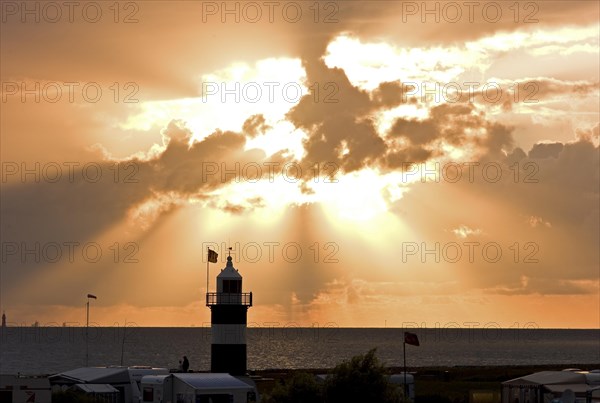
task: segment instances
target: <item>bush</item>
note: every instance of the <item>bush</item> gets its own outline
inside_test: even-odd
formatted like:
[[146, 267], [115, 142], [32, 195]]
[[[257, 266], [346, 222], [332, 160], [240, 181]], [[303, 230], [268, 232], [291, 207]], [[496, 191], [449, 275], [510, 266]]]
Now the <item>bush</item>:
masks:
[[321, 386], [317, 382], [314, 375], [306, 373], [295, 373], [290, 379], [283, 383], [278, 383], [273, 389], [270, 395], [263, 397], [262, 402], [267, 403], [323, 403]]
[[319, 384], [313, 374], [303, 373], [296, 373], [289, 379], [276, 385], [269, 395], [263, 395], [262, 403], [347, 403], [352, 402], [363, 403], [397, 403], [402, 401], [400, 390], [390, 383], [385, 368], [375, 356], [375, 348], [365, 354], [353, 357], [350, 361], [344, 362], [336, 366], [323, 385]]
[[372, 349], [366, 354], [353, 357], [350, 361], [339, 364], [325, 382], [324, 395], [326, 403], [368, 402], [389, 403], [398, 403], [401, 399], [399, 390], [389, 383], [386, 371], [375, 355], [376, 349]]

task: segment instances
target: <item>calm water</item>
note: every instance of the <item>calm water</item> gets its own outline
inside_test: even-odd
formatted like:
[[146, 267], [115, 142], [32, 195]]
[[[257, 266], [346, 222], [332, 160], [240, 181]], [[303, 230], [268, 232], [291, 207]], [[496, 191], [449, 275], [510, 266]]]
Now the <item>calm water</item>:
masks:
[[[600, 330], [569, 330], [535, 329], [531, 330], [491, 329], [416, 329], [421, 343], [420, 347], [407, 346], [407, 365], [414, 367], [424, 366], [556, 364], [597, 364], [600, 368]], [[302, 328], [249, 328], [248, 333], [248, 369], [291, 368], [329, 368], [348, 358], [376, 347], [381, 360], [388, 366], [402, 366], [402, 329]], [[146, 365], [175, 368], [180, 357], [187, 354], [193, 370], [208, 370], [210, 365], [210, 344], [211, 336], [209, 328], [128, 328], [123, 344], [123, 328], [89, 328], [89, 365], [120, 365], [123, 347], [123, 365]], [[69, 327], [11, 327], [0, 330], [0, 373], [55, 373], [85, 365], [85, 329]]]

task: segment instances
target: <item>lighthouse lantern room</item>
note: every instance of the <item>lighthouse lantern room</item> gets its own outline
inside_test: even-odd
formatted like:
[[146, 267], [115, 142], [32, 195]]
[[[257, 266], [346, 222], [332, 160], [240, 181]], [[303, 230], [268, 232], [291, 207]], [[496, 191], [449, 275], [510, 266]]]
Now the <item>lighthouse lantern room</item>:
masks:
[[247, 314], [248, 308], [252, 306], [252, 293], [242, 293], [242, 277], [233, 265], [231, 256], [227, 256], [227, 266], [217, 275], [217, 292], [206, 292], [206, 304], [211, 310], [211, 330], [212, 334], [211, 357], [211, 372], [218, 373], [228, 373], [232, 375], [245, 375], [247, 371], [247, 350], [246, 346]]

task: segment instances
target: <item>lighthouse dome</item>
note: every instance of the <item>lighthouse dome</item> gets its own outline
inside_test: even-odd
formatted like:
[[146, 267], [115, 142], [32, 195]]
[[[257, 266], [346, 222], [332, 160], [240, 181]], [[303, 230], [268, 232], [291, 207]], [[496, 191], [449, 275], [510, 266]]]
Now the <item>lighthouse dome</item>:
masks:
[[217, 277], [217, 279], [237, 279], [241, 280], [243, 278], [242, 277], [239, 273], [233, 266], [232, 260], [231, 256], [227, 256], [227, 263], [225, 268], [221, 270], [220, 274]]
[[242, 291], [242, 277], [239, 273], [233, 266], [232, 260], [231, 256], [227, 256], [227, 263], [225, 268], [221, 270], [220, 274], [217, 277], [217, 293], [229, 293], [240, 294]]

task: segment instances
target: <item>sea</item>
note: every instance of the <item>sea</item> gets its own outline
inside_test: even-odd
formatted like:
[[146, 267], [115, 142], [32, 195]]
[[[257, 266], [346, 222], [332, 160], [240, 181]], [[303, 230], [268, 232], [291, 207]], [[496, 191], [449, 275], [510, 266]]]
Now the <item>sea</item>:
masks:
[[[566, 365], [585, 365], [600, 369], [600, 329], [542, 329], [452, 328], [427, 328], [409, 329], [419, 337], [419, 346], [404, 345], [404, 328], [341, 328], [333, 326], [293, 327], [249, 327], [246, 335], [248, 370], [284, 369], [321, 369], [332, 368], [343, 361], [376, 348], [377, 357], [388, 367], [402, 367], [405, 347], [407, 367], [412, 368], [439, 366], [501, 366], [524, 365], [555, 365], [562, 368]], [[177, 368], [179, 359], [186, 354], [190, 362], [190, 369], [197, 371], [210, 370], [211, 327], [166, 328], [120, 327], [90, 327], [86, 334], [86, 327], [8, 327], [0, 329], [0, 374], [54, 374], [86, 365], [86, 352], [89, 366], [136, 365], [171, 368]]]

